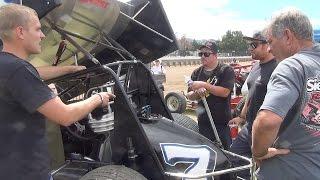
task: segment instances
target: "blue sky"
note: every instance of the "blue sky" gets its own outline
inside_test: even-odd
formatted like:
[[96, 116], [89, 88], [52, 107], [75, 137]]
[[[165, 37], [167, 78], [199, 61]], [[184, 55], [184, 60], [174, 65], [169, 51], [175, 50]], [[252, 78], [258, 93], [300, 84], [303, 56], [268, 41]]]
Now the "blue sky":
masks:
[[170, 22], [174, 31], [178, 37], [184, 35], [190, 38], [201, 39], [221, 39], [227, 30], [241, 30], [246, 35], [252, 35], [252, 33], [263, 28], [271, 17], [274, 12], [287, 7], [294, 7], [304, 12], [310, 19], [315, 29], [320, 29], [320, 14], [319, 1], [313, 0], [270, 0], [266, 1], [250, 0], [161, 0]]
[[[310, 19], [314, 29], [320, 29], [320, 9], [318, 5], [320, 2], [319, 0], [161, 0], [162, 3], [172, 27], [177, 37], [185, 36], [194, 39], [221, 39], [227, 30], [238, 30], [242, 31], [244, 35], [250, 36], [254, 32], [263, 28], [274, 12], [287, 7], [294, 7], [304, 12]], [[0, 5], [4, 3], [7, 0], [0, 0]], [[131, 0], [120, 0], [119, 1], [127, 2]]]
[[[262, 1], [250, 0], [234, 0], [229, 2], [225, 9], [228, 10], [233, 10], [241, 13], [241, 18], [255, 19], [263, 19], [269, 16], [270, 16], [270, 12], [273, 12], [279, 9], [283, 8], [287, 6], [292, 6], [296, 7], [301, 10], [310, 17], [316, 17], [320, 18], [320, 16], [319, 1], [313, 0], [303, 0], [305, 1], [299, 0], [294, 1], [290, 0], [271, 0], [267, 3]], [[258, 7], [259, 8], [254, 8], [254, 7]]]

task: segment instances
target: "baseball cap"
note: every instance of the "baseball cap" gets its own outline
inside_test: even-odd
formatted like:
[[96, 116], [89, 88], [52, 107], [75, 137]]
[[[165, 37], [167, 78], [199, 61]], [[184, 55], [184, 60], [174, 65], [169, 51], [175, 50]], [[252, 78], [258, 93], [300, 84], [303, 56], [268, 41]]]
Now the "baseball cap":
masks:
[[250, 41], [259, 41], [263, 43], [267, 43], [267, 40], [265, 36], [261, 31], [257, 31], [259, 32], [254, 33], [252, 37], [244, 36], [243, 39]]
[[201, 45], [199, 49], [201, 49], [205, 47], [209, 49], [214, 53], [217, 53], [218, 49], [218, 47], [216, 43], [212, 41], [207, 41], [205, 44]]

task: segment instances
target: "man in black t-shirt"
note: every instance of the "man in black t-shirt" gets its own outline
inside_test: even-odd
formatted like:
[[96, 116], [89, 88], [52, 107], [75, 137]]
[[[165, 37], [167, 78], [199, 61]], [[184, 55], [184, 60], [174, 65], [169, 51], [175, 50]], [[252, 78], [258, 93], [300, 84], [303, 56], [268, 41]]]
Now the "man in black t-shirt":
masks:
[[[100, 93], [92, 96], [84, 101], [68, 105], [65, 105], [49, 88], [42, 80], [38, 71], [26, 59], [32, 54], [36, 54], [41, 52], [40, 41], [45, 37], [41, 30], [41, 25], [37, 15], [33, 9], [23, 6], [15, 4], [10, 4], [0, 7], [0, 37], [3, 42], [3, 49], [0, 53], [0, 139], [1, 146], [0, 151], [0, 179], [48, 180], [49, 176], [49, 158], [47, 146], [47, 141], [45, 137], [45, 118], [62, 125], [67, 126], [81, 119], [97, 107], [107, 105], [110, 97], [115, 97], [111, 94], [105, 93]], [[51, 68], [40, 69], [42, 77], [47, 78], [52, 77], [53, 72]], [[57, 70], [60, 68], [53, 68]]]
[[216, 127], [220, 138], [225, 149], [228, 149], [231, 142], [229, 131], [229, 127], [226, 125], [231, 118], [231, 109], [230, 104], [231, 92], [234, 85], [235, 77], [234, 73], [233, 68], [228, 65], [218, 62], [217, 55], [217, 45], [213, 42], [208, 42], [200, 48], [199, 56], [201, 57], [202, 66], [193, 71], [191, 78], [193, 82], [189, 88], [187, 96], [190, 100], [199, 100], [199, 105], [197, 109], [198, 122], [200, 134], [204, 135], [204, 136], [213, 141], [215, 140], [214, 133], [208, 117], [203, 104], [200, 98], [205, 96], [213, 118]]
[[[246, 101], [242, 110], [239, 117], [236, 117], [230, 120], [229, 124], [235, 123], [237, 126], [241, 123], [246, 122], [246, 123], [241, 129], [237, 138], [233, 142], [230, 148], [230, 151], [251, 158], [252, 155], [251, 150], [252, 125], [258, 111], [262, 104], [267, 91], [267, 86], [270, 77], [273, 71], [277, 65], [277, 62], [274, 57], [270, 50], [269, 46], [263, 33], [259, 31], [252, 36], [254, 37], [244, 37], [249, 43], [249, 50], [251, 53], [252, 59], [256, 60], [260, 60], [260, 62], [254, 64], [248, 77], [247, 83], [248, 87], [248, 93]], [[249, 179], [249, 170], [238, 174], [241, 177], [245, 179]]]

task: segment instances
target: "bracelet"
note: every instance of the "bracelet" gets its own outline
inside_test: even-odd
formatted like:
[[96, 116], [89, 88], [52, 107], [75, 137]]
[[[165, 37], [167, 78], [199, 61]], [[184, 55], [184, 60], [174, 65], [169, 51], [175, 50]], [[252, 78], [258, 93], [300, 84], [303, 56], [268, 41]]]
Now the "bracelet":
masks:
[[96, 96], [97, 94], [100, 98], [101, 102], [101, 107], [103, 107], [103, 99], [102, 95], [97, 93]]

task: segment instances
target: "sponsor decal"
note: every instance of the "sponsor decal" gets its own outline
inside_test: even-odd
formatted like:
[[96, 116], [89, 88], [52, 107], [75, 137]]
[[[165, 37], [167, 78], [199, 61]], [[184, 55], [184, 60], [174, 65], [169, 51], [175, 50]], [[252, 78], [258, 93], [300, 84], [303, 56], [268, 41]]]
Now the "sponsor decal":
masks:
[[[163, 157], [165, 163], [171, 167], [176, 167], [175, 172], [182, 167], [188, 167], [182, 171], [186, 174], [195, 175], [202, 175], [208, 172], [213, 172], [216, 166], [217, 154], [213, 149], [206, 145], [189, 145], [174, 143], [160, 143], [160, 145]], [[185, 164], [185, 166], [180, 166], [176, 164]], [[207, 178], [202, 178], [199, 180], [204, 180]]]
[[106, 9], [110, 3], [106, 0], [80, 0], [80, 3], [87, 4], [95, 5], [96, 6], [103, 9]]
[[320, 91], [320, 79], [318, 78], [309, 78], [307, 81], [307, 92], [309, 92]]

